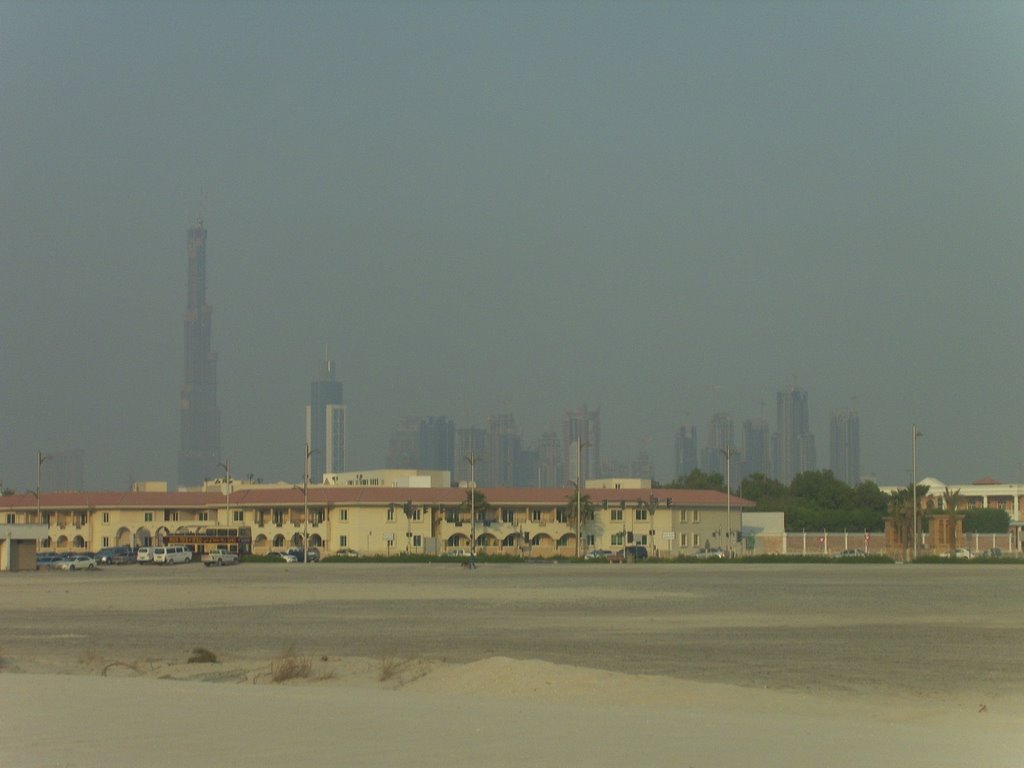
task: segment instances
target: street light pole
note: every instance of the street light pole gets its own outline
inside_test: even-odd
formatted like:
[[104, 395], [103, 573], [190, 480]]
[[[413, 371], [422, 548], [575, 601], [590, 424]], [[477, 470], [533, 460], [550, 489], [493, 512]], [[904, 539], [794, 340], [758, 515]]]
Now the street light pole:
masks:
[[37, 452], [37, 478], [36, 491], [37, 509], [36, 524], [42, 524], [41, 509], [41, 467], [43, 463], [51, 457], [45, 454], [41, 450]]
[[577, 447], [576, 478], [576, 535], [575, 556], [578, 560], [580, 555], [581, 521], [582, 516], [581, 501], [581, 455], [583, 447], [589, 447], [590, 443], [584, 443], [578, 437], [576, 441]]
[[226, 507], [227, 506], [226, 516], [227, 518], [226, 525], [230, 525], [231, 520], [230, 496], [231, 492], [230, 461], [222, 462], [217, 465], [225, 470]]
[[916, 561], [918, 554], [918, 520], [917, 497], [917, 454], [916, 443], [918, 437], [922, 436], [914, 424], [912, 427], [912, 478], [913, 520], [913, 556]]
[[471, 451], [465, 458], [469, 464], [471, 469], [470, 488], [471, 514], [471, 534], [470, 557], [470, 567], [475, 569], [476, 543], [476, 526], [475, 503], [475, 468], [478, 458], [475, 453]]
[[732, 556], [732, 539], [733, 539], [731, 527], [731, 459], [737, 450], [731, 447], [727, 448], [719, 449], [720, 453], [726, 458], [727, 466], [727, 488], [726, 492], [727, 498], [727, 526], [726, 537], [728, 545], [727, 552], [730, 557]]
[[308, 563], [308, 487], [309, 478], [310, 458], [317, 450], [311, 449], [308, 441], [305, 445], [305, 450], [303, 480], [303, 501], [304, 523], [303, 546], [303, 564]]

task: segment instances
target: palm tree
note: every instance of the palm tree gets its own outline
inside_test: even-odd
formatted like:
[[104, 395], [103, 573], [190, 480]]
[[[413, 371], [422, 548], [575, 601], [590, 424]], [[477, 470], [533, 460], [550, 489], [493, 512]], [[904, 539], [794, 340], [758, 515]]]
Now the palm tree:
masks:
[[948, 486], [944, 489], [943, 496], [943, 509], [950, 517], [950, 526], [949, 531], [950, 535], [949, 550], [951, 557], [955, 553], [957, 544], [956, 539], [956, 524], [955, 513], [962, 499], [961, 494], [959, 489], [951, 491]]
[[573, 493], [568, 499], [567, 520], [576, 536], [576, 558], [580, 556], [581, 541], [579, 540], [582, 535], [582, 526], [583, 522], [591, 518], [593, 513], [594, 507], [588, 495], [584, 494], [579, 496], [579, 504], [577, 507], [577, 494]]

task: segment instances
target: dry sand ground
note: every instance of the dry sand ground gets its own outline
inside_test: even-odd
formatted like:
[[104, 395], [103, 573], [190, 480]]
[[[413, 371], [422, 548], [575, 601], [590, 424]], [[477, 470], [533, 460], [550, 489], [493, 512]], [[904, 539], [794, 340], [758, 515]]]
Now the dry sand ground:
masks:
[[[986, 565], [908, 566], [860, 565], [485, 565], [473, 571], [451, 564], [348, 564], [250, 565], [220, 569], [124, 566], [87, 573], [33, 573], [0, 575], [0, 766], [218, 766], [286, 764], [372, 766], [525, 765], [822, 766], [1024, 766], [1024, 653], [1024, 568]], [[288, 654], [312, 665], [309, 679], [271, 683], [271, 670]], [[217, 654], [215, 664], [186, 664], [191, 649], [201, 646]]]

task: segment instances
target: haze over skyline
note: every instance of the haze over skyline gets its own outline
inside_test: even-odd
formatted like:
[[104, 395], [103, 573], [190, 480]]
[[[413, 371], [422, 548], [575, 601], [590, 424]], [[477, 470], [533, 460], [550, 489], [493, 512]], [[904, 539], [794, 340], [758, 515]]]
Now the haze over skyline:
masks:
[[1024, 185], [1024, 3], [789, 3], [40, 3], [0, 2], [0, 481], [16, 489], [35, 488], [36, 450], [83, 449], [88, 489], [125, 489], [130, 478], [175, 481], [178, 444], [188, 224], [202, 214], [207, 228], [207, 279], [222, 425], [222, 452], [236, 476], [299, 480], [309, 388], [327, 351], [346, 390], [349, 468], [381, 467], [390, 434], [403, 416], [448, 415], [460, 426], [484, 426], [491, 413], [513, 413], [528, 444], [584, 403], [601, 410], [603, 455], [627, 463], [646, 448], [662, 481], [672, 480], [674, 432], [684, 423], [696, 424], [703, 440], [711, 414], [726, 410], [737, 424], [764, 415], [775, 430], [775, 393], [794, 384], [806, 390], [822, 468], [831, 410], [853, 408], [860, 414], [861, 470], [885, 485], [910, 482], [911, 424], [919, 426], [918, 474], [961, 484], [988, 475], [1005, 482], [1024, 480], [1024, 420], [1015, 390], [1024, 365], [1013, 341], [1019, 324]]

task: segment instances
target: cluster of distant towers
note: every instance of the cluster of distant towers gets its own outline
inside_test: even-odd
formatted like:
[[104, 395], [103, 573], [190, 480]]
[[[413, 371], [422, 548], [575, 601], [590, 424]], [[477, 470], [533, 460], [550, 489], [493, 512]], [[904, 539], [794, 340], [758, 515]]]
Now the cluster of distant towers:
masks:
[[[804, 389], [793, 387], [777, 393], [777, 422], [775, 431], [771, 432], [766, 418], [743, 421], [740, 445], [735, 444], [733, 419], [729, 414], [720, 412], [712, 416], [704, 449], [699, 451], [696, 426], [684, 425], [677, 432], [675, 446], [677, 475], [685, 477], [695, 469], [727, 475], [727, 459], [732, 458], [732, 478], [734, 482], [754, 474], [760, 474], [788, 486], [797, 474], [818, 469], [814, 436], [809, 427], [808, 395]], [[832, 412], [830, 422], [830, 470], [836, 478], [852, 486], [861, 481], [860, 459], [859, 418], [856, 411], [844, 409]]]
[[[645, 451], [628, 467], [601, 462], [600, 412], [584, 407], [563, 412], [561, 433], [549, 430], [532, 446], [526, 447], [512, 414], [491, 415], [486, 427], [458, 427], [446, 416], [404, 419], [389, 440], [387, 467], [449, 471], [454, 482], [474, 481], [481, 486], [555, 487], [602, 476], [654, 477], [653, 468]], [[809, 428], [807, 391], [794, 387], [778, 393], [776, 431], [771, 433], [765, 418], [744, 421], [740, 446], [735, 443], [732, 416], [717, 412], [710, 421], [704, 448], [699, 450], [696, 426], [680, 426], [675, 439], [675, 477], [685, 477], [695, 469], [730, 477], [734, 487], [746, 476], [759, 472], [788, 486], [796, 474], [817, 468], [814, 437]], [[184, 318], [185, 358], [178, 465], [178, 487], [195, 487], [227, 470], [221, 459], [221, 426], [216, 390], [216, 354], [211, 349], [211, 308], [206, 300], [206, 230], [201, 218], [188, 231], [188, 299]], [[346, 406], [333, 363], [325, 357], [318, 380], [311, 383], [310, 402], [306, 409], [306, 436], [310, 481], [320, 482], [325, 474], [346, 472]], [[830, 456], [832, 473], [852, 486], [860, 481], [858, 413], [845, 410], [832, 413]]]

